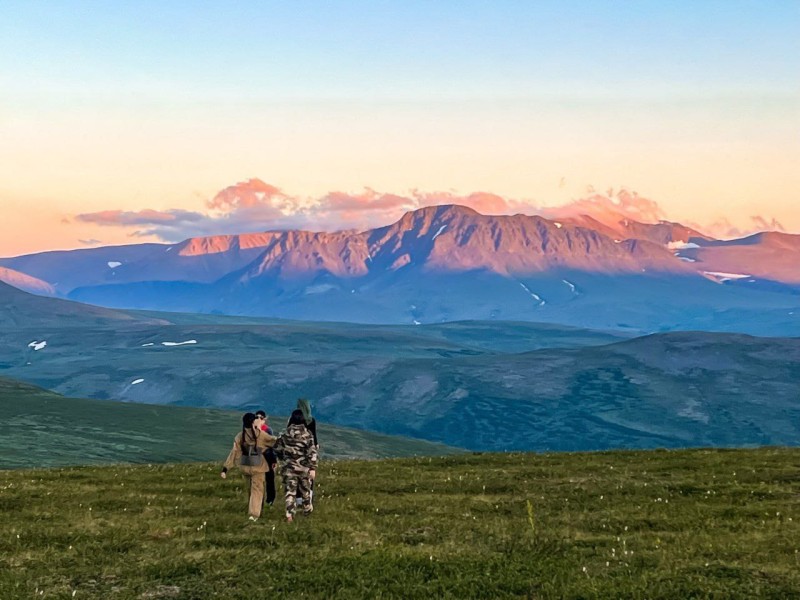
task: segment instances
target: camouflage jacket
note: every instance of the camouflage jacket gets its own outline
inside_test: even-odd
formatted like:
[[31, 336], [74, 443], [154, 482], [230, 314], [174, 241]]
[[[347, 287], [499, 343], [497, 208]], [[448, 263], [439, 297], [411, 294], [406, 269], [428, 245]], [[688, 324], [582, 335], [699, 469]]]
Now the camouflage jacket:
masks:
[[317, 468], [318, 454], [312, 435], [304, 425], [290, 425], [287, 429], [278, 439], [274, 447], [275, 453], [282, 462], [281, 471], [289, 470], [297, 472], [303, 472]]

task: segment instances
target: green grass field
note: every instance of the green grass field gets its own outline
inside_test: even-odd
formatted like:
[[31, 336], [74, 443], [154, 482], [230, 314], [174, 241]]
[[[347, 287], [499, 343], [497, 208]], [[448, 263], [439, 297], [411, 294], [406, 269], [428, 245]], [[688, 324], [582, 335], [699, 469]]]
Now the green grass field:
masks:
[[139, 465], [0, 471], [0, 598], [261, 598], [265, 597], [414, 598], [800, 598], [800, 449], [765, 448], [753, 450], [697, 450], [617, 452], [578, 454], [494, 454], [364, 461], [326, 461], [321, 464], [314, 515], [286, 525], [280, 507], [271, 508], [256, 524], [247, 521], [245, 492], [239, 478], [219, 479], [219, 464]]

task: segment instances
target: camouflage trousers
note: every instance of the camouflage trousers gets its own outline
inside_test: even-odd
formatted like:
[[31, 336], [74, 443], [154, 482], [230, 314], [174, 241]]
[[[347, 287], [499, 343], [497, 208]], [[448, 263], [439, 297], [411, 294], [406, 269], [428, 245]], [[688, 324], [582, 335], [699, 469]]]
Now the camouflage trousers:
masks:
[[307, 515], [311, 513], [313, 509], [311, 498], [311, 486], [307, 472], [302, 473], [291, 470], [287, 470], [282, 472], [284, 490], [285, 492], [285, 504], [287, 516], [295, 513], [296, 500], [299, 496], [303, 501], [303, 512]]

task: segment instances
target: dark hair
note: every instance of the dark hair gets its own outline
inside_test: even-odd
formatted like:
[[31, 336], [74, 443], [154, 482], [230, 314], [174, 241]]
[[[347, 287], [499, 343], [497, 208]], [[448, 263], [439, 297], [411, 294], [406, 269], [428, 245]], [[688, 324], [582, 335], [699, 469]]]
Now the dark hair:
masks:
[[267, 415], [266, 415], [265, 411], [260, 409], [261, 410], [256, 411], [255, 416], [264, 419], [266, 419]]
[[242, 430], [242, 434], [240, 442], [240, 445], [243, 453], [246, 452], [245, 445], [245, 440], [248, 430], [252, 432], [252, 427], [257, 416], [253, 413], [249, 412], [243, 415], [242, 420], [243, 427]]
[[291, 425], [307, 425], [302, 411], [296, 408], [291, 414], [288, 424]]

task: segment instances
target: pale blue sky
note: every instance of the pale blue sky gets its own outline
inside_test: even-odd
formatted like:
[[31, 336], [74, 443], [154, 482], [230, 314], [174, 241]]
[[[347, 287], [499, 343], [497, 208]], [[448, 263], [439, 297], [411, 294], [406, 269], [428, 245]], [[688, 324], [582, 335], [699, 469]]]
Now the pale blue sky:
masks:
[[378, 2], [45, 2], [4, 0], [0, 7], [0, 63], [4, 86], [16, 82], [37, 91], [53, 87], [80, 97], [86, 88], [124, 102], [125, 92], [139, 92], [152, 99], [216, 97], [250, 92], [262, 100], [289, 98], [400, 98], [425, 100], [439, 97], [510, 98], [568, 93], [586, 97], [672, 91], [675, 95], [766, 94], [797, 92], [800, 67], [800, 2]]
[[48, 2], [0, 0], [0, 199], [20, 224], [30, 208], [63, 216], [100, 209], [197, 208], [199, 201], [236, 182], [257, 176], [295, 195], [319, 196], [329, 190], [357, 190], [365, 186], [397, 194], [407, 189], [484, 191], [546, 204], [567, 200], [586, 187], [629, 186], [661, 203], [672, 217], [710, 221], [725, 216], [734, 220], [765, 212], [800, 230], [800, 211], [794, 208], [800, 177], [800, 2], [501, 2]]

